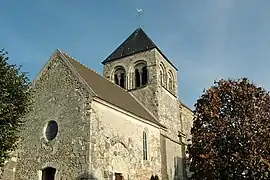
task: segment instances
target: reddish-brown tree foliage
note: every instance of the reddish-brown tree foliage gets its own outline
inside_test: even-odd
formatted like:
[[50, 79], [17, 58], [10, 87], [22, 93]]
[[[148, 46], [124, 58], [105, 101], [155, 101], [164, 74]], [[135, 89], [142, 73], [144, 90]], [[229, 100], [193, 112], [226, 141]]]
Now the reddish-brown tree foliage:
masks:
[[191, 129], [192, 139], [192, 144], [188, 147], [188, 151], [190, 163], [190, 170], [192, 173], [191, 179], [257, 179], [270, 179], [270, 94], [260, 87], [257, 87], [245, 78], [237, 80], [221, 80], [217, 82], [200, 97], [195, 105], [195, 116], [192, 131]]

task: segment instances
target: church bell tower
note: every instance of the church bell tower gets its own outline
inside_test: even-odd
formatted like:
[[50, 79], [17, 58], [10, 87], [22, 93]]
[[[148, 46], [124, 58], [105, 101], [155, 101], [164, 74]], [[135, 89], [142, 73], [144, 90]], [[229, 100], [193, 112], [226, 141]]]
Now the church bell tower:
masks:
[[[173, 109], [169, 108], [173, 106], [178, 108], [178, 94], [177, 73], [177, 69], [160, 50], [155, 44], [141, 28], [138, 28], [114, 51], [101, 63], [104, 65], [104, 77], [130, 92], [146, 109], [162, 123], [169, 124], [165, 121], [170, 121], [170, 119], [176, 118], [171, 115]], [[179, 110], [175, 110], [175, 117], [177, 113]]]

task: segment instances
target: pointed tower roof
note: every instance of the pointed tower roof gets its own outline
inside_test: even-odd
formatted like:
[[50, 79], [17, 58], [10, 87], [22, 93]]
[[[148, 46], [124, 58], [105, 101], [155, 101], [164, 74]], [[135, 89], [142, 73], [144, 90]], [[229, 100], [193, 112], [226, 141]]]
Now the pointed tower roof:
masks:
[[163, 57], [177, 70], [177, 69], [162, 52], [157, 46], [148, 36], [142, 29], [143, 28], [137, 28], [122, 44], [105, 59], [102, 63], [102, 64], [125, 57], [131, 55], [142, 52], [150, 50], [156, 48]]

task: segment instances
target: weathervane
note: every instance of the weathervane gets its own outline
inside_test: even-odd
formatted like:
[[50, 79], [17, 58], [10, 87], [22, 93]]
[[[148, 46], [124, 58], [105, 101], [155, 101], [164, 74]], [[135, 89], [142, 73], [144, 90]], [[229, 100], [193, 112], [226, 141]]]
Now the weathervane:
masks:
[[[144, 11], [143, 10], [142, 8], [137, 8], [136, 10], [138, 18], [142, 15]], [[139, 26], [141, 29], [142, 26], [139, 22]]]

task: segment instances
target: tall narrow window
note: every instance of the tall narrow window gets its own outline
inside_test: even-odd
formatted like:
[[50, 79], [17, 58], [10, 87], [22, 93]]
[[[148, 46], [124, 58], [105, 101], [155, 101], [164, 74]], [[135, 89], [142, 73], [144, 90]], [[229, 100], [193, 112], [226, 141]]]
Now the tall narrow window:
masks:
[[161, 63], [160, 66], [160, 81], [161, 85], [163, 85], [164, 87], [165, 83], [165, 71], [166, 73], [164, 65]]
[[173, 75], [171, 71], [169, 71], [168, 74], [168, 88], [171, 92], [172, 91], [174, 87], [173, 82], [174, 84]]
[[140, 87], [140, 73], [138, 69], [136, 69], [135, 72], [135, 85], [136, 87]]
[[162, 86], [164, 81], [163, 78], [163, 73], [164, 72], [160, 71], [160, 82]]
[[124, 73], [121, 73], [120, 76], [120, 87], [125, 88], [125, 78]]
[[114, 76], [114, 81], [116, 85], [119, 85], [118, 77], [116, 73]]
[[42, 170], [42, 180], [55, 180], [55, 177], [56, 169], [51, 167], [48, 167]]
[[146, 85], [148, 80], [148, 77], [147, 68], [145, 65], [142, 69], [142, 85]]
[[134, 78], [135, 85], [134, 89], [135, 88], [141, 87], [147, 85], [148, 81], [149, 81], [148, 78], [148, 74], [147, 63], [145, 61], [141, 60], [139, 60], [139, 61], [135, 63], [134, 70], [135, 75]]
[[145, 131], [143, 133], [143, 160], [147, 160], [148, 158], [148, 154], [147, 151], [148, 153], [147, 140], [147, 135]]
[[113, 75], [114, 81], [115, 84], [123, 88], [125, 88], [126, 73], [124, 67], [120, 66], [117, 66], [114, 71]]
[[173, 79], [169, 78], [169, 90], [172, 90], [172, 80]]

